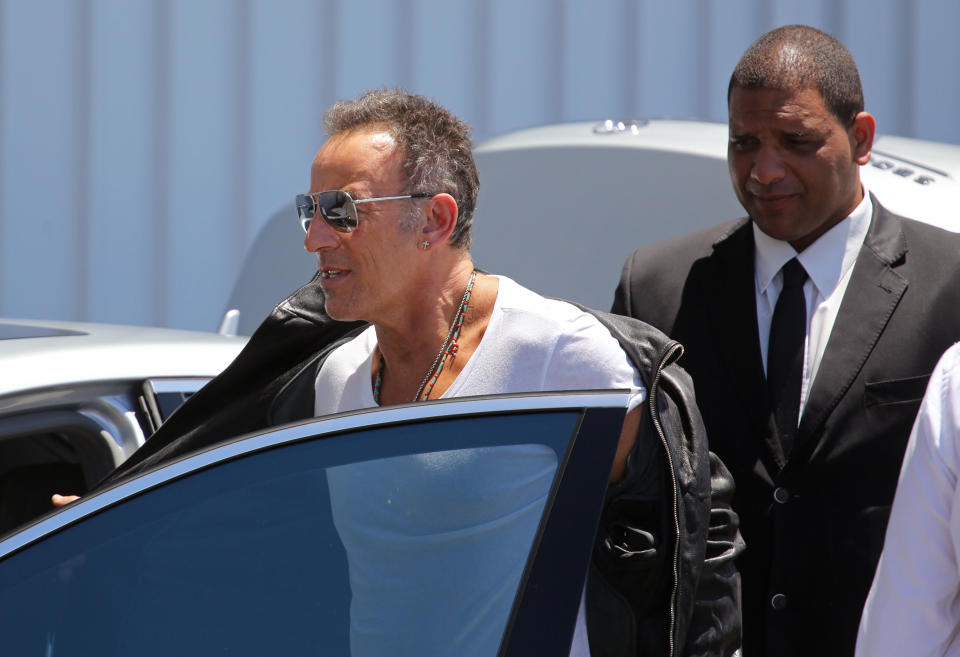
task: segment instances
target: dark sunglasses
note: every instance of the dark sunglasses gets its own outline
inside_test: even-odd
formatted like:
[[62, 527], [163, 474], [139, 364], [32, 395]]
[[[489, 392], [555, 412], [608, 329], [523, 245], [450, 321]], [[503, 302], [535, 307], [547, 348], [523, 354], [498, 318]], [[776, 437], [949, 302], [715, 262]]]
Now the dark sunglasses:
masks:
[[348, 192], [336, 190], [305, 194], [298, 194], [295, 201], [299, 220], [304, 231], [308, 231], [311, 222], [318, 211], [325, 222], [335, 231], [342, 233], [350, 233], [357, 228], [359, 221], [356, 204], [404, 199], [429, 198], [436, 195], [432, 193], [422, 193], [363, 199], [353, 199]]

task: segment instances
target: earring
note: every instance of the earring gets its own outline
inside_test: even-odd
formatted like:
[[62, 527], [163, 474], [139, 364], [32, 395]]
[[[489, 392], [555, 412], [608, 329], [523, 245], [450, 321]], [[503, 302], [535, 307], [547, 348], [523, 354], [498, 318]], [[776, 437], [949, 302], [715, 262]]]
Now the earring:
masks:
[[430, 242], [426, 240], [424, 240], [419, 243], [420, 248], [425, 251], [429, 248], [430, 244]]

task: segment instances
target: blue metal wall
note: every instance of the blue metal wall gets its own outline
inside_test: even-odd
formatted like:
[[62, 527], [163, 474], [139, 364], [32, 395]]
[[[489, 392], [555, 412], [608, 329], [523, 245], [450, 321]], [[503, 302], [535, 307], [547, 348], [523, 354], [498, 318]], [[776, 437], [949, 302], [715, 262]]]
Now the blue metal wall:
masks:
[[[960, 39], [960, 2], [929, 0], [487, 0], [0, 0], [0, 315], [91, 320], [215, 329], [247, 246], [272, 212], [307, 186], [309, 163], [323, 138], [319, 118], [329, 103], [373, 87], [398, 85], [435, 98], [472, 123], [478, 140], [521, 127], [572, 120], [633, 117], [692, 117], [724, 121], [726, 80], [741, 51], [760, 33], [779, 24], [801, 22], [821, 27], [847, 43], [860, 65], [869, 109], [877, 116], [881, 132], [960, 143]], [[290, 240], [302, 239], [291, 218]]]

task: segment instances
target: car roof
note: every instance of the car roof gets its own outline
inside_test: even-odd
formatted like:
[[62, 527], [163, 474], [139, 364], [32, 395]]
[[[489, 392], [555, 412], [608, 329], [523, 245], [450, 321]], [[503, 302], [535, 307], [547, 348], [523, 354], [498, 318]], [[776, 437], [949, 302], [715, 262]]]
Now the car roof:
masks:
[[73, 322], [0, 319], [0, 359], [3, 363], [3, 375], [0, 379], [0, 395], [31, 389], [95, 381], [133, 380], [157, 377], [212, 377], [224, 369], [245, 344], [246, 339], [210, 333], [148, 327]]

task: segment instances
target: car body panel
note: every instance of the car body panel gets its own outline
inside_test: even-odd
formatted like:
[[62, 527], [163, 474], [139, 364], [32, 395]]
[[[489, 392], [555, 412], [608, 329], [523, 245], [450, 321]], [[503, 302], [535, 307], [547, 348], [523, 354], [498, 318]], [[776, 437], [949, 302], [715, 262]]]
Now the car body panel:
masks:
[[3, 364], [3, 375], [0, 379], [0, 410], [10, 407], [11, 402], [4, 399], [5, 395], [29, 390], [102, 381], [138, 380], [152, 377], [215, 376], [229, 364], [246, 342], [245, 338], [224, 336], [214, 333], [157, 328], [89, 323], [1, 319], [0, 328], [12, 336], [15, 326], [19, 333], [35, 334], [37, 328], [55, 333], [46, 336], [0, 339], [0, 360]]

